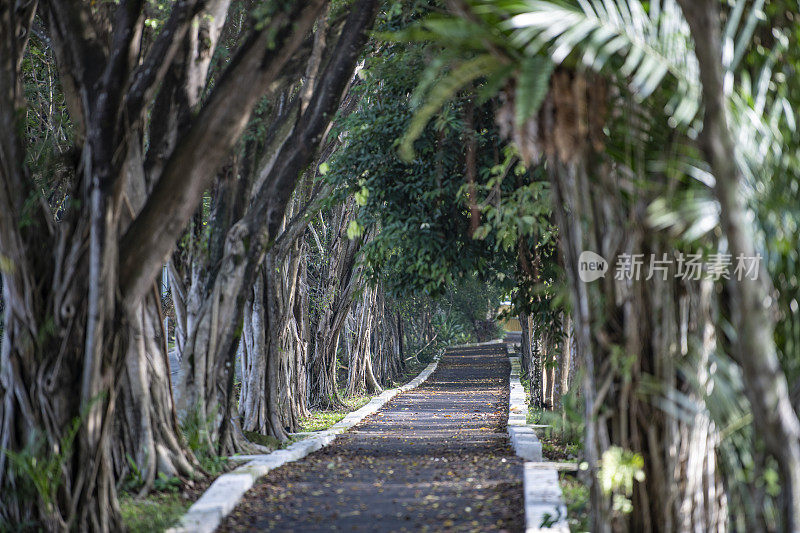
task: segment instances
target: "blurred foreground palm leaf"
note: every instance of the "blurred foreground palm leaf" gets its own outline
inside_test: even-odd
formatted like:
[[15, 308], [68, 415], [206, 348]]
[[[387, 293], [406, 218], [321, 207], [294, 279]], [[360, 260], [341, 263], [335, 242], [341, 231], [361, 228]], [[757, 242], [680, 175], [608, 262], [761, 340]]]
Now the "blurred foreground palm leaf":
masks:
[[400, 32], [383, 36], [396, 41], [424, 42], [442, 48], [423, 76], [414, 100], [424, 102], [416, 110], [410, 126], [400, 145], [400, 154], [407, 159], [413, 158], [413, 144], [434, 114], [460, 91], [477, 80], [483, 81], [477, 92], [481, 99], [490, 98], [507, 85], [508, 79], [514, 79], [515, 121], [519, 127], [535, 113], [543, 101], [554, 65], [568, 63], [573, 58], [579, 58], [582, 65], [596, 71], [606, 71], [629, 87], [642, 101], [664, 84], [668, 91], [664, 109], [674, 124], [688, 124], [695, 120], [700, 104], [697, 62], [692, 51], [688, 28], [675, 1], [649, 2], [649, 9], [640, 1], [582, 0], [573, 4], [553, 1], [527, 0], [467, 0], [462, 10], [467, 16], [431, 16]]
[[[694, 197], [690, 206], [663, 200], [651, 211], [654, 227], [665, 228], [679, 221], [678, 231], [688, 242], [699, 238], [716, 226], [717, 209], [709, 191], [715, 182], [695, 149], [693, 140], [701, 127], [701, 87], [689, 29], [676, 0], [641, 1], [637, 0], [453, 0], [458, 16], [430, 16], [408, 29], [390, 36], [393, 40], [423, 42], [438, 48], [413, 97], [416, 106], [410, 126], [400, 143], [400, 154], [407, 159], [413, 158], [413, 144], [432, 117], [461, 91], [474, 85], [477, 96], [484, 101], [503, 89], [514, 102], [514, 121], [518, 129], [537, 112], [547, 92], [554, 65], [585, 68], [602, 73], [616, 81], [620, 90], [615, 107], [621, 115], [610, 125], [606, 154], [634, 171], [643, 180], [650, 172], [661, 172], [686, 182], [691, 190], [681, 201]], [[795, 131], [795, 120], [788, 99], [774, 90], [773, 67], [786, 40], [777, 35], [777, 47], [756, 70], [754, 81], [740, 64], [751, 44], [755, 28], [763, 16], [763, 0], [737, 0], [725, 17], [723, 66], [727, 69], [726, 85], [732, 128], [737, 139], [737, 164], [751, 186], [774, 172], [784, 172], [799, 161], [796, 153], [786, 153], [785, 131]], [[624, 105], [625, 97], [635, 96], [636, 105]]]
[[697, 61], [692, 51], [688, 27], [677, 4], [671, 0], [650, 2], [647, 10], [642, 2], [613, 0], [581, 0], [575, 5], [565, 3], [530, 0], [519, 4], [519, 10], [504, 25], [510, 32], [511, 43], [529, 56], [545, 51], [555, 63], [561, 64], [573, 56], [584, 66], [595, 71], [609, 70], [613, 76], [620, 76], [640, 99], [649, 98], [669, 77], [673, 81], [666, 111], [678, 123], [689, 124], [695, 119], [700, 105], [700, 90]]

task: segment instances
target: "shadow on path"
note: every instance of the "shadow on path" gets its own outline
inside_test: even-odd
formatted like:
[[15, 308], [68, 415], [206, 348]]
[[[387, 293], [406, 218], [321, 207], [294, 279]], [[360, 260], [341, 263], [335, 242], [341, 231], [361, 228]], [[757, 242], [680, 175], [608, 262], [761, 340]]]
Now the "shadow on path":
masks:
[[456, 349], [445, 354], [433, 375], [418, 388], [401, 394], [376, 413], [337, 438], [333, 444], [299, 461], [273, 470], [253, 488], [220, 527], [219, 531], [518, 531], [525, 529], [522, 487], [522, 462], [509, 447], [506, 432], [509, 364], [501, 344], [481, 347]]

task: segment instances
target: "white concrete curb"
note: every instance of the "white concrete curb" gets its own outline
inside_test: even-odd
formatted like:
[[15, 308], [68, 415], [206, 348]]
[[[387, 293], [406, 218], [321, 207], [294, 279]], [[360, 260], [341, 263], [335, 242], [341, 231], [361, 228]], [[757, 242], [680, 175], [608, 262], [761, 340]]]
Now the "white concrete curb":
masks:
[[527, 425], [526, 421], [528, 409], [526, 394], [520, 379], [520, 358], [512, 355], [509, 359], [511, 363], [511, 370], [509, 378], [510, 395], [509, 400], [509, 408], [508, 431], [512, 446], [518, 455], [527, 461], [542, 462], [542, 447], [536, 434], [532, 428]]
[[509, 417], [507, 426], [511, 444], [517, 455], [525, 459], [523, 474], [523, 483], [526, 526], [526, 533], [546, 532], [551, 533], [569, 533], [566, 510], [562, 497], [557, 471], [541, 469], [536, 463], [542, 463], [542, 446], [534, 430], [526, 422], [528, 408], [525, 391], [520, 379], [520, 357], [510, 356], [511, 370], [509, 378], [510, 395], [509, 400]]
[[211, 533], [216, 530], [223, 518], [230, 513], [258, 478], [263, 476], [273, 469], [300, 459], [332, 442], [338, 435], [377, 411], [398, 394], [417, 387], [433, 373], [438, 364], [438, 358], [432, 362], [416, 377], [408, 383], [398, 388], [386, 390], [359, 409], [350, 413], [330, 428], [291, 445], [284, 449], [261, 455], [236, 456], [236, 459], [247, 460], [247, 463], [226, 474], [219, 476], [183, 516], [177, 525], [167, 530], [167, 533]]

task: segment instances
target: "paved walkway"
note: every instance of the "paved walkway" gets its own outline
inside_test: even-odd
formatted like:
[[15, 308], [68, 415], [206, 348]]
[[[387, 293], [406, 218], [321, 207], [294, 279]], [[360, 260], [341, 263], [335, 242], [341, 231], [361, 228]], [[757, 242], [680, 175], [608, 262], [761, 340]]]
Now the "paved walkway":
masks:
[[522, 462], [509, 447], [506, 432], [509, 363], [500, 344], [476, 348], [458, 349], [446, 353], [434, 374], [418, 388], [400, 395], [375, 414], [342, 435], [331, 445], [299, 461], [273, 470], [254, 487], [221, 526], [219, 531], [518, 531], [525, 529], [522, 484]]

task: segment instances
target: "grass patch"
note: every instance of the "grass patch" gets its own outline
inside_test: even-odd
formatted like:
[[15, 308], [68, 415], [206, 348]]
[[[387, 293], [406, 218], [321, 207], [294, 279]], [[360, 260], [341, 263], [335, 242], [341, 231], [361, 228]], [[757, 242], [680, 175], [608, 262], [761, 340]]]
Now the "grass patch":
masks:
[[[347, 414], [360, 408], [370, 401], [372, 397], [368, 395], [346, 396], [344, 390], [340, 390], [340, 396], [345, 407], [337, 410], [312, 410], [312, 415], [301, 421], [301, 431], [308, 432], [324, 431], [343, 419]], [[388, 388], [394, 388], [409, 382], [417, 376], [428, 364], [414, 357], [407, 361], [405, 370], [402, 375], [396, 378]], [[341, 381], [340, 385], [346, 384], [346, 375]], [[249, 434], [245, 433], [250, 438]]]
[[191, 502], [184, 500], [179, 493], [172, 492], [165, 492], [161, 493], [152, 493], [144, 498], [137, 498], [132, 495], [124, 493], [120, 495], [120, 504], [123, 522], [130, 533], [138, 533], [161, 532], [174, 525], [190, 506]]
[[[528, 410], [526, 414], [526, 424], [540, 424], [542, 420], [542, 410], [535, 408], [529, 404], [528, 406]], [[526, 393], [528, 393], [528, 389], [529, 388], [525, 387]]]
[[358, 395], [360, 396], [344, 397], [343, 402], [347, 408], [346, 412], [354, 411], [367, 404], [371, 400], [372, 396], [368, 395]]
[[301, 425], [302, 431], [307, 432], [322, 431], [329, 428], [341, 420], [346, 416], [347, 411], [316, 411], [310, 416], [301, 421]]
[[567, 520], [571, 532], [582, 532], [589, 531], [589, 519], [590, 499], [589, 488], [585, 485], [575, 476], [562, 473], [560, 476], [560, 483], [564, 499], [567, 509]]
[[231, 469], [234, 464], [227, 457], [207, 454], [203, 455], [195, 453], [204, 472], [213, 479]]
[[305, 432], [322, 431], [328, 429], [341, 420], [350, 412], [358, 409], [370, 401], [371, 396], [361, 396], [343, 397], [342, 401], [346, 407], [338, 410], [328, 410], [312, 411], [312, 415], [301, 421], [301, 429]]
[[539, 437], [542, 444], [542, 450], [544, 458], [549, 461], [572, 462], [577, 462], [582, 454], [582, 447], [580, 442], [570, 442], [559, 439], [557, 435], [547, 435]]

